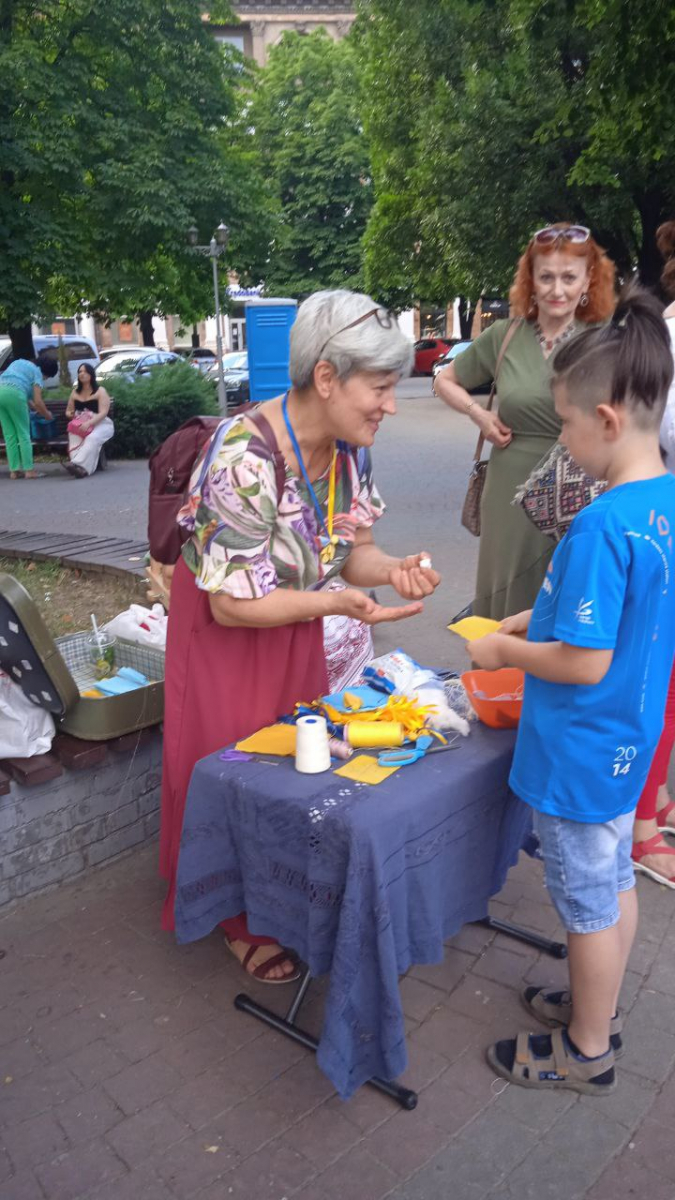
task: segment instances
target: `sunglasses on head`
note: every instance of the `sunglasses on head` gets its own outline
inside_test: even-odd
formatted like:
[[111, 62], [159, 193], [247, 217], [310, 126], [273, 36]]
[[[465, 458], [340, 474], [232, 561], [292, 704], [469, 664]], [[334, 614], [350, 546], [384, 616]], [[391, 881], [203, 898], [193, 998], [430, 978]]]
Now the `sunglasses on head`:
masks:
[[378, 306], [368, 311], [346, 325], [337, 330], [328, 337], [321, 348], [318, 356], [320, 360], [329, 341], [340, 334], [359, 325], [371, 317], [375, 317], [379, 325], [384, 329], [389, 329], [393, 327], [396, 319], [394, 315], [386, 309]]
[[561, 239], [572, 244], [584, 244], [590, 239], [591, 234], [589, 228], [579, 225], [572, 225], [567, 228], [561, 229], [554, 226], [547, 226], [535, 232], [531, 240], [537, 245], [551, 245]]

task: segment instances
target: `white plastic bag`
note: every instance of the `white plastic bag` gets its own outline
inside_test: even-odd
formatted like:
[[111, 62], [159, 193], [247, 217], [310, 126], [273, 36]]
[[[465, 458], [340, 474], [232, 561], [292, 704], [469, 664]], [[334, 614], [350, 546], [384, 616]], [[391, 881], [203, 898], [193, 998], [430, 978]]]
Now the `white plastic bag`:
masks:
[[420, 704], [433, 706], [434, 711], [428, 722], [430, 727], [440, 732], [454, 730], [467, 737], [469, 731], [469, 723], [449, 706], [443, 682], [433, 671], [422, 667], [400, 648], [374, 659], [364, 671], [364, 679], [368, 682], [384, 681], [388, 683], [393, 692], [417, 700]]
[[150, 610], [142, 605], [134, 604], [108, 622], [105, 627], [107, 631], [115, 636], [138, 644], [165, 649], [168, 619], [166, 612], [161, 604], [155, 603]]
[[50, 750], [55, 731], [55, 724], [51, 714], [27, 699], [20, 687], [11, 680], [5, 673], [0, 671], [0, 758], [25, 757], [46, 753]]

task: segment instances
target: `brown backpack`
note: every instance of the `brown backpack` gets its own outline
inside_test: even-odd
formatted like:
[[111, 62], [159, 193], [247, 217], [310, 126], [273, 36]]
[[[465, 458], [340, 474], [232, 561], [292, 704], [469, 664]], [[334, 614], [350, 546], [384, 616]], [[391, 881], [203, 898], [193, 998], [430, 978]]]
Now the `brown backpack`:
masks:
[[[185, 501], [185, 495], [195, 465], [203, 448], [223, 421], [223, 417], [191, 417], [154, 450], [149, 460], [150, 480], [148, 515], [148, 538], [151, 558], [164, 565], [174, 564], [178, 560], [182, 546], [190, 535], [177, 524], [177, 516]], [[280, 497], [285, 483], [285, 463], [270, 425], [256, 405], [248, 403], [233, 410], [227, 417], [228, 421], [244, 412], [250, 412], [250, 418], [258, 427], [261, 436], [273, 451], [278, 493]]]

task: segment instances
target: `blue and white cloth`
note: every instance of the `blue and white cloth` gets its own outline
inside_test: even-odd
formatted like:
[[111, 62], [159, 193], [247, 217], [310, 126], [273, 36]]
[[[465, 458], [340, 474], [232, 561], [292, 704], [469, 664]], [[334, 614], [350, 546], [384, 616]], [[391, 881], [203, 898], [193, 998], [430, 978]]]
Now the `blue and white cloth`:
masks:
[[246, 910], [250, 932], [270, 936], [299, 953], [315, 977], [330, 973], [317, 1062], [344, 1099], [375, 1074], [393, 1080], [405, 1070], [407, 1059], [398, 978], [414, 964], [442, 962], [445, 941], [466, 923], [485, 917], [490, 897], [499, 891], [531, 829], [531, 810], [508, 792], [507, 781], [515, 737], [511, 731], [493, 731], [477, 726], [457, 750], [428, 757], [371, 788], [333, 774], [305, 775], [296, 772], [292, 758], [280, 759], [278, 764], [222, 762], [217, 752], [196, 764], [187, 798], [177, 875], [175, 915], [177, 941], [186, 942], [208, 935], [224, 919]]

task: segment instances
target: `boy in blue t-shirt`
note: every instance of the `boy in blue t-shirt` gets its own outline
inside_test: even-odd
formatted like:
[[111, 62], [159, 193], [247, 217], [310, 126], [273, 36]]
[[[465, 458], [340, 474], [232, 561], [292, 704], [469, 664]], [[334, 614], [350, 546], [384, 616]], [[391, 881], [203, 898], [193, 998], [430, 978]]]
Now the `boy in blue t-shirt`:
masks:
[[521, 1086], [566, 1088], [601, 1095], [615, 1089], [615, 1055], [622, 1050], [618, 997], [637, 924], [637, 904], [631, 854], [634, 813], [662, 730], [666, 694], [675, 651], [675, 478], [664, 470], [659, 447], [659, 428], [673, 369], [669, 336], [656, 300], [633, 286], [624, 293], [610, 325], [582, 333], [559, 350], [554, 363], [553, 391], [562, 426], [561, 440], [579, 464], [592, 476], [607, 480], [607, 492], [579, 514], [556, 551], [533, 610], [507, 619], [498, 631], [468, 645], [469, 657], [483, 668], [520, 667], [526, 672], [524, 700], [510, 782], [515, 793], [532, 806], [545, 864], [547, 887], [568, 935], [570, 992], [528, 987], [522, 995], [527, 1011], [555, 1030], [549, 1035], [522, 1034], [489, 1047], [487, 1060], [501, 1076]]

